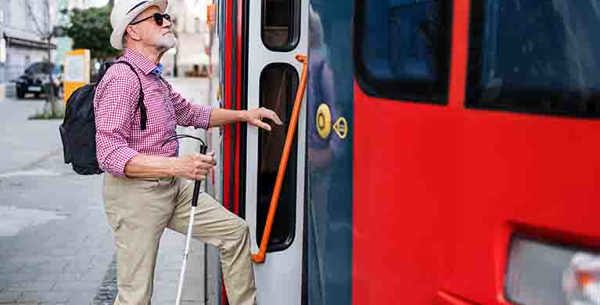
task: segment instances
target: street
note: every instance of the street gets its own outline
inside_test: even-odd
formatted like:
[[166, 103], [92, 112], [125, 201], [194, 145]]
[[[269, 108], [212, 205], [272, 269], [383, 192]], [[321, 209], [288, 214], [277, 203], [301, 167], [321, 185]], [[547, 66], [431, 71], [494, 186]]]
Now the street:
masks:
[[[104, 214], [101, 191], [102, 175], [80, 176], [73, 172], [69, 165], [63, 164], [62, 149], [58, 132], [59, 120], [27, 120], [28, 116], [42, 109], [44, 101], [28, 99], [24, 100], [6, 99], [0, 102], [0, 195], [0, 304], [58, 304], [71, 305], [94, 304], [112, 304], [116, 290], [116, 283], [113, 239]], [[185, 237], [171, 231], [165, 231], [159, 251], [152, 304], [174, 304]], [[190, 259], [183, 300], [185, 304], [199, 304], [204, 297], [202, 281], [203, 275], [203, 248], [201, 243], [194, 242]], [[206, 79], [172, 83], [183, 92], [192, 92], [197, 101], [203, 101], [206, 86], [197, 86]]]

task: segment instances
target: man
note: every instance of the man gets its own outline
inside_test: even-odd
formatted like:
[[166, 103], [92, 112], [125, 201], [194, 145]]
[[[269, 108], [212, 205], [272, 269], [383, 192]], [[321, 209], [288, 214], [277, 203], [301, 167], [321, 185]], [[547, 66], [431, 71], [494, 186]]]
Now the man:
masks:
[[[167, 0], [116, 0], [111, 16], [112, 33], [111, 45], [117, 49], [125, 49], [121, 59], [128, 62], [134, 67], [139, 77], [125, 64], [113, 64], [97, 87], [94, 101], [96, 124], [97, 157], [101, 168], [106, 171], [103, 192], [107, 217], [114, 234], [117, 252], [117, 272], [118, 292], [115, 305], [149, 305], [152, 293], [154, 270], [159, 241], [165, 227], [186, 234], [194, 184], [187, 179], [203, 180], [216, 163], [212, 154], [177, 156], [178, 146], [177, 141], [162, 145], [164, 140], [175, 134], [176, 125], [192, 126], [206, 128], [234, 122], [245, 122], [270, 131], [270, 126], [261, 120], [265, 117], [280, 125], [280, 120], [274, 112], [263, 108], [246, 111], [234, 111], [191, 104], [177, 93], [160, 75], [162, 67], [159, 62], [164, 52], [175, 46], [176, 41], [171, 29], [170, 17], [166, 13]], [[255, 285], [249, 249], [249, 231], [245, 222], [225, 209], [207, 194], [203, 193], [199, 199], [192, 235], [220, 249], [225, 285], [231, 305], [251, 305], [256, 303]], [[141, 112], [138, 106], [140, 82], [147, 114], [147, 127], [141, 128]]]

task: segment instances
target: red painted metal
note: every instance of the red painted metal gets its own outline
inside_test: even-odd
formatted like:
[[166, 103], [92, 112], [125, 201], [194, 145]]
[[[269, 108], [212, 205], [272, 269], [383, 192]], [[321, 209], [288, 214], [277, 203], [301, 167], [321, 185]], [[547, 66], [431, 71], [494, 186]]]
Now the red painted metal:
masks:
[[[236, 28], [237, 26], [236, 37], [236, 109], [242, 109], [242, 87], [247, 84], [242, 84], [243, 58], [243, 43], [244, 39], [243, 26], [244, 18], [243, 14], [244, 0], [238, 0], [237, 7], [237, 17]], [[235, 214], [239, 214], [240, 196], [240, 181], [241, 177], [240, 172], [241, 161], [240, 157], [241, 143], [241, 124], [239, 123], [235, 124], [236, 131], [235, 136], [234, 182], [234, 200], [232, 209]]]
[[355, 84], [353, 163], [354, 200], [353, 205], [354, 236], [353, 241], [353, 304], [428, 304], [434, 303], [439, 290], [481, 304], [510, 304], [503, 298], [503, 287], [510, 236], [517, 232], [569, 244], [594, 247], [600, 246], [600, 227], [597, 220], [600, 210], [600, 121], [549, 116], [469, 109], [464, 107], [468, 44], [469, 0], [454, 0], [449, 105], [443, 106], [379, 99], [368, 96]]
[[[223, 89], [224, 93], [224, 107], [229, 109], [233, 108], [232, 102], [233, 100], [230, 87], [233, 79], [232, 72], [232, 64], [234, 57], [232, 53], [233, 47], [232, 34], [233, 36], [233, 25], [231, 21], [233, 17], [233, 13], [231, 9], [233, 0], [226, 0], [225, 5], [225, 32], [224, 43], [225, 47], [223, 51], [225, 53], [224, 64], [224, 85]], [[231, 141], [232, 127], [228, 125], [224, 127], [223, 140], [223, 205], [228, 208], [231, 208], [231, 184], [230, 184], [232, 172], [230, 166], [233, 152], [231, 150]]]

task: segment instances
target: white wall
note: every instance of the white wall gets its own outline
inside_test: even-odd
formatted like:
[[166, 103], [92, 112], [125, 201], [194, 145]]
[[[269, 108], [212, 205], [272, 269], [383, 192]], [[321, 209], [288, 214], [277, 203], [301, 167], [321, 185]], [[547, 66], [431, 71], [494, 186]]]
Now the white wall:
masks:
[[[35, 28], [35, 24], [28, 11], [26, 5], [26, 0], [0, 0], [7, 4], [2, 6], [4, 14], [4, 21], [0, 30], [7, 35], [29, 40], [41, 41], [38, 33]], [[16, 47], [7, 47], [7, 59], [4, 65], [3, 77], [0, 77], [0, 81], [7, 82], [16, 78], [22, 74], [27, 65], [34, 62], [43, 61], [47, 59], [47, 55], [46, 50], [31, 49]], [[46, 13], [40, 9], [46, 7], [42, 5], [42, 1], [36, 0], [32, 0], [32, 9], [39, 16]], [[56, 13], [56, 0], [49, 0], [50, 14], [51, 23], [55, 21]]]
[[32, 50], [17, 48], [7, 48], [7, 61], [5, 66], [6, 70], [6, 81], [10, 81], [19, 77], [23, 73], [25, 68], [31, 63], [35, 62], [44, 61], [48, 58], [45, 50]]

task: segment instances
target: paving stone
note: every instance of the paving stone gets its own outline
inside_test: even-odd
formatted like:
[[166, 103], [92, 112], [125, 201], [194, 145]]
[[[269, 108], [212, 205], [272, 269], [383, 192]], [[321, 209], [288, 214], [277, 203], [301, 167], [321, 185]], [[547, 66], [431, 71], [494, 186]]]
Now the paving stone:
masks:
[[96, 291], [100, 283], [94, 282], [69, 281], [59, 281], [52, 289], [52, 291], [67, 291], [76, 294], [76, 292], [89, 292]]
[[91, 298], [88, 296], [80, 296], [73, 298], [65, 305], [93, 305], [93, 303], [92, 298]]
[[21, 299], [26, 300], [43, 300], [39, 302], [45, 303], [54, 304], [63, 304], [67, 303], [72, 296], [70, 292], [59, 292], [37, 291], [31, 292], [23, 292]]
[[19, 291], [3, 291], [1, 292], [0, 293], [0, 304], [8, 304], [11, 302], [15, 302], [20, 299], [23, 293]]
[[23, 281], [16, 283], [19, 290], [23, 292], [40, 291], [50, 291], [56, 285], [56, 281], [52, 280], [42, 281], [36, 280], [32, 280], [34, 281]]

